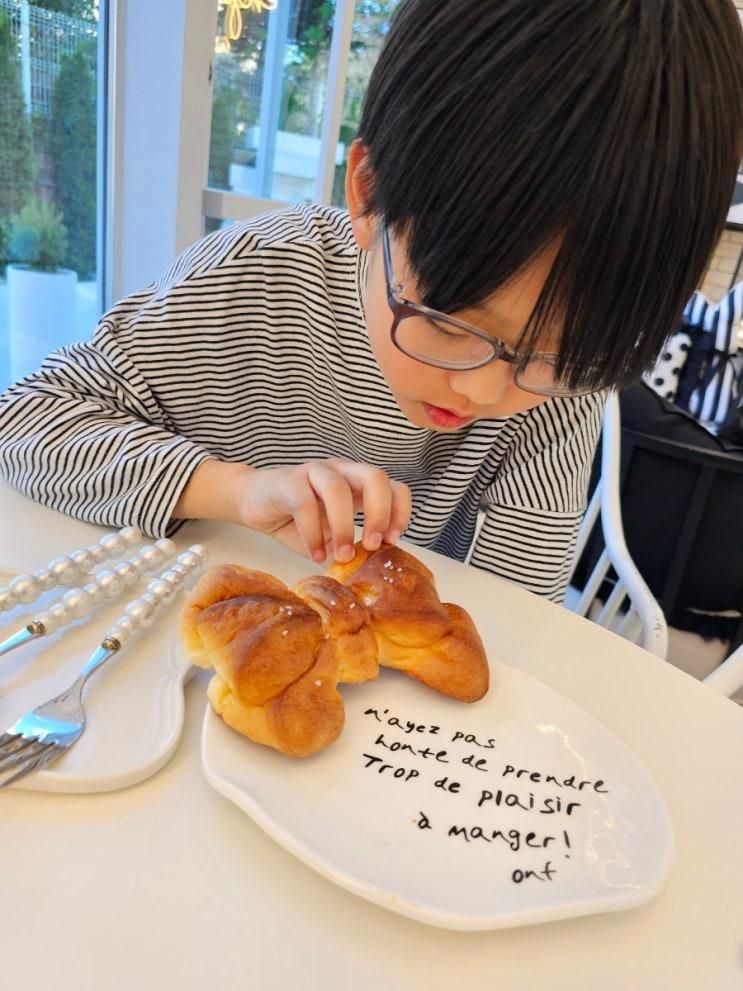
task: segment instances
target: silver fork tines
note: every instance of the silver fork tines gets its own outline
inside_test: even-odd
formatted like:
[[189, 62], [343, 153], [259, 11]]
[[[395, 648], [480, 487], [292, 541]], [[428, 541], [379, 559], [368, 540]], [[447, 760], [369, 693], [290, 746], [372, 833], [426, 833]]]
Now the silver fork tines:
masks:
[[118, 650], [118, 646], [101, 644], [74, 683], [62, 693], [19, 718], [0, 739], [0, 787], [4, 787], [23, 775], [39, 769], [64, 753], [83, 733], [86, 723], [82, 702], [82, 690], [88, 676]]
[[0, 778], [0, 787], [4, 787], [31, 772], [42, 769], [47, 764], [64, 751], [57, 748], [50, 744], [46, 745], [40, 744], [32, 754], [27, 754], [25, 762], [18, 761], [15, 768], [9, 767], [4, 769], [5, 773]]
[[90, 675], [121, 649], [127, 639], [152, 620], [159, 609], [168, 604], [191, 572], [202, 565], [206, 559], [206, 550], [200, 545], [193, 545], [189, 550], [179, 555], [176, 564], [150, 583], [144, 596], [128, 604], [125, 613], [109, 631], [107, 636], [96, 649], [74, 682], [65, 691], [22, 716], [0, 738], [0, 789], [32, 771], [40, 769], [67, 751], [83, 733], [86, 723], [82, 700], [83, 688]]

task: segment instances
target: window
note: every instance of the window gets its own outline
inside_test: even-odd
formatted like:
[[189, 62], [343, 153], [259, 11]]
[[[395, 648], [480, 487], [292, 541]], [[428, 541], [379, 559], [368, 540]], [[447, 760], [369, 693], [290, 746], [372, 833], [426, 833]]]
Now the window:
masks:
[[88, 338], [99, 314], [100, 169], [98, 111], [104, 65], [100, 57], [105, 10], [98, 0], [0, 0], [0, 388], [36, 369], [49, 351], [70, 341]]
[[210, 186], [243, 195], [294, 202], [313, 199], [319, 167], [323, 117], [326, 96], [332, 20], [336, 5], [328, 0], [282, 0], [273, 12], [248, 10], [241, 14], [242, 31], [239, 38], [227, 38], [231, 11], [241, 9], [226, 5], [221, 9], [214, 63], [214, 88], [209, 178]]
[[[227, 219], [257, 212], [257, 200], [264, 209], [287, 202], [316, 201], [344, 205], [343, 188], [347, 151], [358, 126], [364, 91], [398, 0], [257, 0], [247, 5], [243, 0], [219, 0], [219, 16], [213, 66], [213, 96], [208, 191], [205, 197], [206, 212], [213, 215], [207, 230]], [[218, 190], [231, 195], [219, 197], [213, 193]]]
[[339, 135], [344, 150], [342, 163], [337, 167], [333, 185], [332, 204], [345, 207], [344, 183], [346, 150], [353, 140], [359, 125], [363, 100], [369, 78], [389, 28], [391, 19], [400, 0], [387, 0], [383, 3], [370, 0], [357, 0], [354, 18]]

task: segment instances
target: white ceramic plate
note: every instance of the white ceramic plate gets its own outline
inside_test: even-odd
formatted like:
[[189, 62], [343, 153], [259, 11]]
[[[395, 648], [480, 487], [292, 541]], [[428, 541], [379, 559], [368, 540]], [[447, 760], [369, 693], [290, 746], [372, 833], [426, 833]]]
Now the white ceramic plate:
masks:
[[591, 716], [541, 682], [511, 667], [492, 664], [493, 684], [487, 698], [471, 706], [445, 699], [396, 672], [384, 671], [377, 682], [343, 687], [347, 721], [341, 738], [324, 752], [306, 760], [292, 760], [240, 737], [208, 709], [201, 738], [203, 766], [209, 782], [294, 855], [338, 885], [391, 910], [432, 925], [461, 930], [495, 929], [633, 907], [654, 898], [664, 884], [672, 854], [672, 838], [666, 806], [651, 778], [629, 749]]
[[[193, 669], [180, 652], [178, 630], [182, 596], [178, 596], [159, 618], [89, 679], [83, 697], [88, 727], [74, 746], [47, 769], [24, 777], [9, 787], [52, 792], [99, 792], [127, 787], [154, 774], [170, 758], [181, 736], [184, 714], [183, 685]], [[70, 685], [114, 621], [122, 614], [128, 601], [142, 594], [152, 576], [146, 576], [115, 600], [101, 605], [90, 617], [0, 657], [0, 731], [10, 727], [20, 715], [64, 690]], [[0, 642], [25, 625], [50, 602], [66, 590], [55, 589], [31, 605], [0, 614]], [[6, 586], [16, 572], [0, 571], [0, 587]]]

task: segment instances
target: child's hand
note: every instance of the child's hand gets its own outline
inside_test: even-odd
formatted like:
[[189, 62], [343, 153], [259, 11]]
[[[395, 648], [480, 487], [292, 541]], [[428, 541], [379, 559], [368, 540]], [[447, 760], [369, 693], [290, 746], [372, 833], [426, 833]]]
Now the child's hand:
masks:
[[319, 562], [324, 561], [331, 553], [339, 562], [353, 559], [354, 517], [359, 511], [364, 514], [363, 543], [368, 550], [377, 549], [383, 540], [394, 544], [408, 524], [411, 511], [411, 493], [407, 485], [389, 478], [384, 471], [369, 465], [336, 459], [310, 462], [294, 467], [250, 471], [240, 477], [235, 497], [237, 516], [242, 524], [258, 531], [269, 533], [286, 546]]

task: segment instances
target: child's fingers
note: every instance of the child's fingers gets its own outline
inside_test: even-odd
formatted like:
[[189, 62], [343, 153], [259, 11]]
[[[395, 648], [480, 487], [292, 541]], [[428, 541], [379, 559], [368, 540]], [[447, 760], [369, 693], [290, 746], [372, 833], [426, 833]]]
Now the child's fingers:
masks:
[[292, 495], [289, 506], [297, 530], [306, 548], [307, 556], [319, 563], [325, 560], [326, 556], [323, 528], [323, 515], [322, 508], [314, 491], [308, 482], [304, 481]]
[[348, 561], [353, 558], [354, 530], [354, 495], [346, 478], [327, 462], [311, 463], [308, 467], [308, 478], [310, 485], [322, 504], [322, 508], [328, 524], [335, 558], [340, 561]]
[[[362, 543], [369, 550], [376, 550], [381, 545], [385, 532], [389, 529], [392, 500], [391, 480], [383, 470], [366, 464], [343, 461], [333, 462], [334, 466], [347, 480], [354, 494], [356, 506], [363, 511], [364, 519]], [[359, 507], [359, 494], [362, 502]]]
[[389, 527], [385, 533], [384, 540], [389, 543], [395, 543], [406, 529], [409, 523], [412, 510], [412, 493], [408, 485], [392, 479], [391, 484], [392, 502]]
[[390, 524], [392, 501], [391, 483], [389, 477], [381, 469], [370, 468], [366, 473], [363, 485], [363, 502], [364, 522], [362, 540], [363, 545], [369, 550], [374, 550], [378, 549]]

